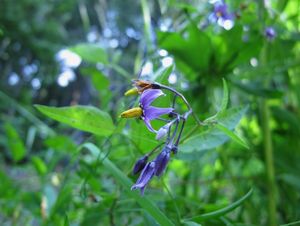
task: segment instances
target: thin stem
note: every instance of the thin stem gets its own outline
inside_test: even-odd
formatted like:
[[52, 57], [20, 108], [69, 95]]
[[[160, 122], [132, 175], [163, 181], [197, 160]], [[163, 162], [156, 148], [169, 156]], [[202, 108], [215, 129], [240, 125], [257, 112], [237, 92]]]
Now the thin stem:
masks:
[[268, 190], [268, 200], [269, 222], [269, 226], [273, 226], [277, 225], [276, 208], [276, 189], [275, 174], [274, 165], [273, 148], [271, 136], [270, 119], [270, 111], [266, 100], [262, 100], [261, 105], [262, 127], [264, 143], [264, 149], [266, 165]]
[[177, 147], [179, 143], [183, 130], [185, 124], [185, 120], [183, 120], [182, 123], [181, 128], [179, 134], [175, 143], [176, 148]]
[[178, 117], [176, 120], [176, 124], [175, 128], [173, 132], [172, 138], [170, 139], [171, 141], [166, 142], [168, 143], [173, 143], [175, 136], [177, 132], [178, 127], [180, 119]]
[[158, 83], [154, 83], [157, 85], [162, 89], [165, 89], [171, 92], [172, 92], [181, 98], [184, 102], [188, 108], [191, 114], [192, 114], [198, 125], [204, 125], [204, 123], [203, 123], [199, 120], [197, 116], [193, 111], [191, 106], [184, 96], [179, 92], [172, 88]]
[[[265, 156], [267, 177], [268, 199], [268, 203], [269, 225], [274, 226], [278, 225], [277, 221], [276, 210], [276, 185], [275, 178], [274, 161], [273, 152], [272, 137], [270, 125], [271, 116], [270, 115], [270, 110], [266, 99], [262, 99], [260, 107], [261, 109], [262, 130], [263, 134], [263, 138], [264, 152]], [[263, 66], [267, 66], [267, 51], [268, 43], [265, 44], [262, 50], [260, 58], [261, 58], [261, 63]], [[270, 81], [267, 79], [264, 80], [264, 86], [267, 87]], [[266, 77], [268, 78], [268, 73]]]
[[164, 143], [161, 143], [159, 144], [146, 155], [150, 156], [158, 150]]

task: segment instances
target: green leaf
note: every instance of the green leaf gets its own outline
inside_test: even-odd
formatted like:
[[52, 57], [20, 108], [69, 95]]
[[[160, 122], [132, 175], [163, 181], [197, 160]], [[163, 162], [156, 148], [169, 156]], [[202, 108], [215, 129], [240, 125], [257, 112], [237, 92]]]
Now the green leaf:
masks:
[[179, 34], [175, 32], [158, 32], [157, 37], [158, 35], [158, 41], [160, 47], [166, 50], [175, 57], [176, 65], [181, 70], [187, 70], [187, 68], [194, 71], [206, 71], [208, 67], [211, 54], [211, 44], [210, 39], [206, 33], [200, 30], [194, 25], [191, 25], [186, 28], [185, 36]]
[[17, 131], [11, 124], [7, 123], [4, 126], [6, 135], [7, 137], [7, 143], [8, 147], [11, 152], [12, 157], [15, 162], [17, 162], [24, 158], [24, 157], [26, 154], [26, 150], [22, 140], [21, 139]]
[[29, 121], [33, 123], [39, 130], [41, 133], [45, 134], [54, 135], [55, 133], [55, 131], [50, 128], [47, 124], [43, 122], [39, 119], [26, 108], [12, 98], [8, 96], [4, 93], [0, 91], [0, 99], [4, 101], [6, 103], [13, 107], [25, 118]]
[[174, 68], [174, 67], [173, 63], [172, 65], [166, 68], [162, 67], [158, 70], [155, 73], [152, 78], [153, 81], [156, 81], [160, 83], [164, 83], [165, 80], [166, 82], [169, 76], [172, 72]]
[[81, 70], [80, 70], [82, 74], [90, 76], [92, 80], [92, 82], [94, 86], [98, 91], [103, 90], [108, 88], [109, 84], [109, 79], [100, 71], [95, 68], [89, 67], [85, 68], [81, 68]]
[[236, 107], [230, 108], [220, 114], [218, 118], [218, 123], [220, 123], [226, 127], [231, 130], [235, 128], [238, 124], [241, 119], [247, 111], [248, 110], [248, 106], [238, 106], [240, 107]]
[[64, 226], [69, 226], [70, 225], [69, 221], [68, 216], [69, 215], [65, 214]]
[[108, 58], [106, 53], [105, 50], [98, 45], [96, 44], [87, 43], [83, 43], [69, 48], [69, 50], [77, 54], [85, 61], [92, 63], [99, 63], [108, 64]]
[[[187, 139], [180, 145], [180, 149], [181, 149], [183, 153], [190, 153], [196, 151], [201, 151], [215, 148], [223, 144], [228, 140], [228, 136], [227, 136], [217, 128], [214, 127], [210, 129], [203, 132], [203, 131]], [[240, 120], [243, 116], [247, 110], [247, 106], [243, 106], [239, 107], [236, 107], [226, 110], [218, 116], [218, 122], [230, 130], [233, 130], [238, 124]]]
[[217, 119], [219, 115], [223, 113], [226, 109], [228, 104], [229, 96], [228, 87], [225, 79], [223, 77], [223, 96], [221, 104], [221, 107], [218, 112], [214, 115], [206, 119], [204, 122], [207, 123], [211, 122]]
[[239, 144], [247, 148], [248, 150], [249, 148], [249, 147], [245, 141], [232, 131], [227, 128], [221, 124], [217, 124], [216, 127], [223, 132], [233, 140]]
[[220, 132], [215, 128], [207, 130], [206, 132], [201, 132], [184, 141], [179, 147], [182, 153], [190, 153], [196, 151], [202, 151], [212, 149], [217, 147], [225, 143], [228, 139], [224, 134]]
[[40, 105], [34, 105], [38, 110], [47, 116], [53, 119], [71, 126], [72, 127], [78, 129], [98, 135], [102, 136], [106, 136], [110, 135], [115, 131], [115, 127], [109, 114], [91, 106], [83, 106], [77, 105], [79, 106], [63, 107], [51, 107]]
[[[79, 149], [83, 148], [87, 148], [95, 157], [102, 160], [101, 163], [106, 167], [108, 172], [113, 175], [117, 182], [123, 186], [127, 194], [132, 198], [146, 211], [161, 225], [168, 226], [174, 226], [174, 224], [170, 221], [168, 217], [163, 214], [151, 200], [144, 196], [141, 196], [138, 191], [131, 191], [131, 189], [130, 189], [133, 184], [131, 180], [116, 166], [110, 161], [107, 157], [98, 147], [91, 143], [86, 143], [79, 147]], [[101, 158], [98, 158], [98, 154], [99, 156]]]
[[201, 226], [201, 224], [195, 223], [197, 222], [189, 221], [183, 221], [184, 225], [191, 226]]
[[227, 84], [225, 79], [223, 77], [223, 97], [220, 110], [219, 110], [218, 114], [222, 113], [226, 110], [228, 103], [229, 97], [229, 93]]
[[273, 89], [274, 88], [266, 88], [262, 87], [262, 84], [253, 82], [246, 83], [246, 84], [235, 81], [231, 82], [237, 87], [243, 91], [255, 96], [269, 98], [277, 99], [282, 98], [282, 97], [284, 94], [282, 91]]
[[31, 159], [37, 171], [40, 175], [45, 175], [47, 172], [47, 167], [46, 165], [41, 158], [37, 157], [38, 156], [33, 156]]
[[246, 200], [250, 197], [253, 191], [251, 188], [245, 195], [238, 200], [231, 204], [225, 207], [215, 211], [207, 213], [197, 216], [184, 220], [187, 221], [191, 221], [189, 220], [198, 221], [203, 221], [209, 219], [217, 218], [226, 214], [232, 211], [236, 208], [238, 207]]

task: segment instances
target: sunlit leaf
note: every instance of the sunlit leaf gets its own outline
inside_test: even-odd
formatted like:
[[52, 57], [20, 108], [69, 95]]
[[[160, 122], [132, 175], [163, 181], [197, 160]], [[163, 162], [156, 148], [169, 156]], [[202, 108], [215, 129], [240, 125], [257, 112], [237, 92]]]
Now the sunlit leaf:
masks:
[[[216, 127], [214, 127], [204, 131], [192, 136], [184, 141], [180, 146], [180, 150], [185, 153], [190, 152], [197, 151], [201, 151], [215, 148], [225, 143], [228, 139], [228, 137]], [[245, 113], [247, 109], [247, 107], [235, 107], [224, 111], [223, 113], [218, 116], [218, 122], [230, 130], [234, 129], [238, 124], [241, 118], [242, 118]]]
[[53, 119], [66, 124], [74, 128], [78, 129], [98, 135], [103, 136], [111, 135], [114, 131], [115, 127], [109, 114], [91, 106], [83, 106], [77, 105], [79, 106], [63, 107], [51, 107], [40, 105], [34, 105], [38, 110], [47, 116]]

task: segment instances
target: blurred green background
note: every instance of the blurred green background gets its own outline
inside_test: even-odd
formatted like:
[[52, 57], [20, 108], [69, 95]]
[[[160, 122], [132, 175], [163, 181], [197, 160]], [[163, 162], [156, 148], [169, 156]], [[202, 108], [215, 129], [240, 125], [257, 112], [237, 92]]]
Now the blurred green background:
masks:
[[[0, 133], [0, 225], [222, 225], [300, 225], [300, 68], [300, 0], [233, 1], [169, 0], [142, 1], [126, 0], [50, 0], [0, 0], [0, 7]], [[229, 92], [229, 107], [216, 119], [234, 133], [221, 131], [213, 124], [199, 128], [180, 144], [178, 154], [173, 156], [164, 175], [159, 179], [152, 180], [143, 197], [129, 189], [136, 177], [130, 174], [135, 161], [158, 144], [153, 133], [149, 133], [141, 120], [122, 120], [118, 117], [121, 112], [136, 104], [136, 97], [124, 97], [122, 93], [131, 88], [131, 80], [136, 78], [141, 71], [141, 78], [162, 83], [172, 87], [183, 93], [200, 119], [205, 120], [219, 111], [223, 96], [223, 78], [227, 81]], [[77, 108], [73, 113], [82, 124], [60, 123], [43, 115], [35, 108], [35, 104], [57, 107], [83, 105], [93, 105], [105, 113], [99, 119], [97, 115], [82, 114]], [[193, 119], [188, 119], [184, 132], [185, 136], [196, 123]], [[158, 103], [168, 107], [171, 99], [168, 95]], [[239, 136], [248, 144], [248, 149], [239, 144]], [[86, 125], [100, 122], [95, 128], [83, 129]], [[224, 7], [217, 11], [218, 4]], [[180, 102], [177, 107], [184, 110]]]

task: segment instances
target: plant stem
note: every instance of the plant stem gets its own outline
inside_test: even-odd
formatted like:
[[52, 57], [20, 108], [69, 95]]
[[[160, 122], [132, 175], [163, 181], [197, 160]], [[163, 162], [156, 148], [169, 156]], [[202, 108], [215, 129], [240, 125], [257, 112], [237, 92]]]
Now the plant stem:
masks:
[[267, 176], [268, 194], [268, 203], [269, 221], [269, 225], [271, 226], [275, 226], [279, 224], [277, 224], [276, 209], [276, 190], [275, 175], [274, 164], [273, 149], [271, 136], [270, 121], [270, 111], [267, 102], [268, 101], [264, 99], [261, 103], [262, 128], [263, 132], [264, 144], [264, 150], [266, 165]]
[[[263, 136], [264, 150], [266, 169], [268, 196], [268, 204], [269, 226], [275, 226], [279, 224], [277, 224], [276, 209], [276, 191], [275, 172], [274, 167], [273, 148], [272, 143], [270, 123], [271, 117], [267, 99], [262, 99], [260, 108], [261, 108], [262, 131]], [[268, 43], [264, 44], [260, 57], [262, 66], [267, 67], [267, 51]], [[265, 87], [267, 87], [269, 83], [268, 74], [267, 74], [264, 82]]]

